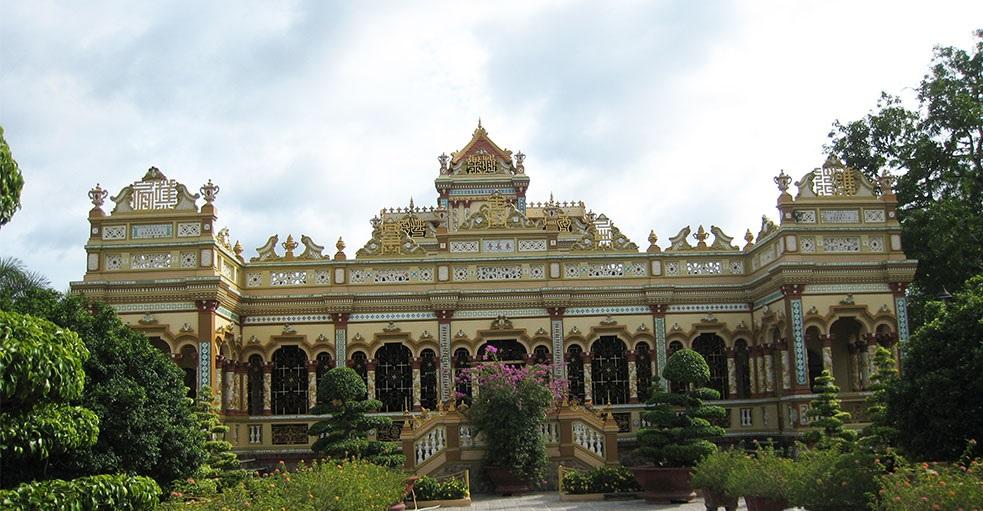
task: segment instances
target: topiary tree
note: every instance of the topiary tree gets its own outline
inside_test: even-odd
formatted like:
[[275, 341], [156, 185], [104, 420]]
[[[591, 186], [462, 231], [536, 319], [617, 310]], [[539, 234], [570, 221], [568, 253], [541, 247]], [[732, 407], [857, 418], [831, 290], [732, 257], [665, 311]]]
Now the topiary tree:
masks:
[[54, 456], [69, 453], [96, 443], [99, 432], [97, 415], [87, 408], [70, 404], [82, 395], [85, 381], [83, 363], [90, 354], [77, 334], [42, 319], [16, 313], [0, 311], [0, 456], [4, 463], [4, 470], [0, 471], [0, 485], [7, 488], [26, 481], [12, 490], [0, 491], [0, 504], [7, 509], [51, 509], [84, 504], [91, 509], [149, 509], [156, 505], [159, 488], [150, 478], [106, 475], [65, 481], [55, 480], [45, 481], [48, 461]]
[[844, 447], [844, 443], [853, 442], [857, 436], [855, 431], [845, 429], [844, 424], [852, 416], [841, 409], [838, 397], [839, 387], [835, 385], [835, 379], [828, 370], [823, 370], [820, 376], [815, 378], [815, 387], [818, 397], [810, 402], [810, 407], [806, 414], [811, 420], [811, 426], [816, 427], [804, 436], [805, 443], [822, 448], [830, 448], [836, 446]]
[[876, 350], [873, 363], [876, 370], [870, 379], [871, 383], [869, 389], [872, 393], [866, 400], [866, 411], [870, 424], [862, 430], [858, 443], [865, 448], [880, 454], [887, 454], [896, 443], [898, 435], [898, 430], [889, 420], [887, 413], [887, 402], [888, 392], [896, 383], [898, 379], [898, 372], [896, 364], [890, 350], [880, 346]]
[[667, 360], [662, 376], [674, 383], [685, 385], [687, 390], [683, 393], [663, 392], [655, 384], [642, 417], [651, 424], [638, 432], [637, 439], [640, 446], [633, 455], [645, 462], [667, 467], [691, 467], [716, 450], [716, 445], [709, 440], [722, 436], [725, 430], [711, 422], [726, 417], [726, 410], [721, 406], [705, 405], [704, 401], [721, 399], [718, 391], [701, 386], [710, 381], [710, 370], [704, 358], [698, 352], [688, 349], [680, 349]]
[[367, 439], [371, 430], [391, 427], [393, 421], [387, 417], [372, 417], [365, 414], [377, 411], [382, 408], [382, 403], [374, 399], [359, 399], [367, 393], [365, 382], [353, 369], [346, 367], [336, 367], [326, 372], [318, 383], [318, 391], [319, 401], [311, 412], [318, 415], [329, 414], [329, 416], [311, 426], [309, 430], [310, 435], [319, 437], [312, 446], [312, 450], [333, 459], [341, 460], [354, 458], [363, 459], [372, 463], [393, 468], [400, 467], [406, 462], [397, 442], [387, 442]]

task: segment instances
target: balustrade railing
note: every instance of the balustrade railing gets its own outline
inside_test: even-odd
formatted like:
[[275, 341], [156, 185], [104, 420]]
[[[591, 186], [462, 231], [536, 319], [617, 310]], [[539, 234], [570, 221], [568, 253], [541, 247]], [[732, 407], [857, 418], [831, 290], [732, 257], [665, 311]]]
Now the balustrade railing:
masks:
[[604, 459], [605, 443], [605, 435], [604, 431], [599, 430], [583, 421], [577, 420], [572, 423], [574, 443], [584, 449], [600, 458]]
[[552, 420], [544, 422], [541, 426], [541, 432], [547, 445], [558, 444], [560, 441], [560, 425], [559, 421]]
[[419, 465], [425, 462], [446, 448], [447, 444], [447, 430], [446, 426], [442, 424], [438, 424], [424, 434], [424, 436], [414, 442], [415, 464]]

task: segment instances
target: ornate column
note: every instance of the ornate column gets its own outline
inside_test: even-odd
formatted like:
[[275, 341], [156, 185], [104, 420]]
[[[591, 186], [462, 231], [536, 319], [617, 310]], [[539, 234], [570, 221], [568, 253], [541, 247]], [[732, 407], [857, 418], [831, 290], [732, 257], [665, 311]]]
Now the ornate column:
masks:
[[764, 349], [762, 345], [755, 345], [752, 349], [752, 353], [754, 368], [756, 393], [757, 397], [763, 396], [766, 392], [766, 379], [764, 363]]
[[271, 397], [273, 363], [267, 363], [263, 365], [263, 415], [272, 415]]
[[592, 352], [586, 351], [581, 354], [583, 363], [584, 373], [585, 404], [590, 404], [593, 402], [592, 381]]
[[823, 369], [829, 371], [831, 375], [833, 371], [832, 341], [834, 339], [832, 334], [828, 335], [822, 334], [819, 337], [822, 344]]
[[637, 367], [637, 355], [633, 349], [627, 353], [629, 393], [629, 403], [638, 403]]
[[348, 359], [347, 352], [347, 324], [350, 314], [346, 312], [334, 313], [331, 314], [335, 330], [335, 360], [341, 361]]
[[550, 318], [550, 325], [553, 365], [553, 370], [554, 376], [561, 379], [566, 377], [566, 366], [564, 362], [563, 321], [563, 316], [565, 311], [565, 307], [547, 307]]
[[760, 348], [758, 345], [753, 345], [748, 348], [748, 365], [751, 397], [758, 397], [760, 391], [758, 383], [759, 378], [758, 373], [759, 373], [757, 365], [757, 353]]
[[782, 286], [781, 290], [785, 298], [786, 316], [789, 320], [785, 336], [791, 340], [792, 364], [794, 371], [794, 375], [792, 393], [810, 393], [810, 387], [808, 379], [808, 364], [804, 330], [804, 314], [801, 296], [805, 286], [801, 284], [790, 284]]
[[665, 366], [667, 349], [666, 336], [666, 323], [665, 318], [668, 304], [652, 304], [650, 308], [653, 318], [653, 330], [655, 334], [655, 348], [651, 353], [653, 357], [653, 379], [657, 379], [660, 389], [664, 391], [668, 390], [668, 385], [666, 380], [662, 378], [662, 372]]
[[765, 382], [765, 392], [770, 395], [774, 395], [775, 390], [773, 358], [774, 354], [774, 349], [770, 345], [764, 347], [763, 358], [764, 362]]
[[369, 359], [367, 362], [367, 393], [369, 399], [378, 399], [376, 392], [375, 376], [376, 360], [374, 359]]
[[736, 398], [738, 394], [737, 386], [736, 367], [735, 358], [736, 360], [736, 351], [732, 348], [726, 348], [727, 371], [728, 383], [728, 388], [732, 398]]
[[859, 364], [859, 369], [861, 385], [861, 390], [865, 390], [869, 387], [870, 381], [870, 368], [869, 347], [872, 342], [868, 337], [868, 335], [864, 335], [865, 339], [857, 342], [857, 349]]
[[791, 389], [791, 373], [790, 356], [788, 348], [788, 343], [786, 339], [783, 338], [776, 341], [780, 352], [780, 360], [782, 380], [782, 388], [783, 392]]
[[243, 362], [237, 362], [235, 365], [236, 388], [238, 389], [238, 398], [236, 401], [236, 410], [238, 415], [248, 415], [248, 388], [248, 365]]
[[215, 389], [211, 369], [215, 364], [215, 350], [213, 350], [213, 340], [216, 334], [215, 323], [215, 312], [218, 307], [218, 300], [197, 300], [196, 304], [198, 311], [198, 338], [199, 342], [198, 361], [199, 390], [205, 388]]
[[308, 413], [316, 405], [317, 399], [317, 360], [309, 360], [307, 364], [307, 375], [308, 383], [307, 387], [308, 401]]
[[895, 302], [895, 307], [898, 341], [903, 344], [908, 340], [909, 336], [908, 313], [907, 308], [906, 293], [907, 283], [899, 282], [889, 283]]
[[224, 413], [228, 415], [231, 411], [235, 409], [235, 383], [234, 362], [218, 357], [216, 360], [216, 369], [222, 370], [222, 384], [221, 407]]
[[851, 369], [851, 382], [852, 390], [857, 391], [861, 390], [862, 386], [861, 369], [859, 355], [857, 347], [855, 343], [848, 343], [848, 349], [850, 357]]
[[419, 357], [414, 357], [412, 361], [412, 391], [413, 411], [419, 411], [422, 409], [421, 402], [421, 389], [422, 385], [421, 378], [421, 361]]
[[446, 402], [452, 398], [454, 389], [454, 377], [451, 365], [452, 364], [451, 343], [451, 320], [454, 310], [439, 310], [435, 311], [438, 321], [438, 333], [439, 351], [438, 355], [439, 363], [439, 398], [441, 402]]

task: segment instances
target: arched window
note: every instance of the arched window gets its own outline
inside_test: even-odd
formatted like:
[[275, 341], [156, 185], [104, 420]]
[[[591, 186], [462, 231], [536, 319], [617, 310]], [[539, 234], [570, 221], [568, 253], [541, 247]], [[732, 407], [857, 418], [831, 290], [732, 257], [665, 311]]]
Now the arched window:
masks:
[[[676, 352], [684, 348], [683, 343], [677, 340], [670, 343], [668, 347], [668, 354], [667, 359], [673, 355]], [[686, 386], [683, 384], [669, 381], [669, 386], [670, 392], [677, 393], [681, 393], [686, 391]]]
[[550, 365], [552, 362], [549, 349], [546, 345], [539, 345], [534, 348], [533, 357], [533, 363], [541, 365]]
[[472, 387], [471, 380], [465, 376], [464, 370], [471, 367], [471, 356], [466, 348], [461, 347], [455, 350], [453, 363], [454, 365], [455, 389], [457, 394], [456, 398], [457, 404], [465, 403], [470, 404], [472, 397]]
[[650, 346], [645, 342], [638, 342], [635, 347], [636, 365], [637, 387], [638, 399], [643, 402], [647, 401], [650, 396], [652, 381], [652, 364]]
[[836, 320], [830, 327], [830, 331], [833, 338], [832, 348], [833, 362], [833, 374], [839, 387], [844, 391], [850, 390], [857, 391], [861, 390], [861, 378], [859, 365], [855, 368], [852, 360], [850, 350], [861, 337], [863, 333], [863, 325], [856, 319], [852, 317], [845, 317]]
[[602, 336], [592, 344], [592, 392], [594, 404], [627, 404], [629, 391], [628, 386], [628, 370], [625, 344], [617, 336]]
[[430, 410], [435, 410], [437, 402], [437, 365], [436, 356], [434, 350], [427, 348], [422, 351], [420, 356], [421, 406]]
[[412, 378], [411, 352], [407, 347], [399, 343], [387, 343], [375, 353], [376, 364], [375, 381], [377, 399], [383, 403], [383, 412], [393, 412], [412, 409], [413, 405], [412, 387], [413, 383]]
[[497, 351], [495, 356], [499, 361], [506, 362], [514, 362], [508, 365], [521, 365], [525, 363], [527, 356], [527, 351], [525, 347], [516, 340], [492, 340], [480, 346], [478, 350], [479, 360], [485, 355], [488, 346], [493, 346]]
[[187, 393], [188, 397], [196, 398], [198, 387], [198, 356], [197, 351], [192, 345], [186, 345], [181, 349], [178, 364], [182, 369], [184, 373], [184, 384], [188, 390]]
[[697, 337], [693, 342], [693, 349], [702, 355], [706, 361], [710, 369], [711, 380], [706, 385], [718, 391], [723, 399], [728, 398], [728, 386], [727, 367], [724, 340], [717, 335], [710, 333], [704, 333]]
[[308, 391], [307, 358], [306, 353], [297, 346], [283, 346], [273, 353], [273, 370], [271, 380], [271, 402], [273, 415], [294, 415], [308, 413]]
[[750, 397], [751, 393], [750, 356], [747, 341], [743, 339], [735, 341], [735, 372], [737, 387], [736, 391], [738, 399], [745, 399]]
[[811, 326], [806, 330], [805, 335], [808, 363], [808, 379], [811, 391], [815, 392], [815, 379], [820, 376], [823, 369], [823, 351], [822, 342], [820, 338], [820, 332], [819, 328], [815, 326]]
[[[351, 355], [351, 368], [362, 378], [364, 383], [368, 386], [368, 361], [367, 356], [364, 352], [356, 351]], [[367, 395], [363, 395], [360, 399], [366, 399]]]
[[583, 359], [583, 349], [577, 345], [570, 345], [567, 350], [567, 374], [570, 398], [582, 402], [585, 400], [585, 389]]
[[264, 363], [262, 357], [257, 354], [249, 356], [248, 363], [247, 381], [248, 389], [248, 401], [247, 406], [249, 416], [255, 416], [263, 414], [264, 400]]
[[171, 354], [171, 349], [167, 342], [160, 337], [155, 336], [148, 338], [151, 344], [170, 358]]
[[321, 403], [322, 397], [320, 387], [320, 382], [325, 373], [334, 366], [331, 355], [326, 352], [319, 352], [316, 357], [316, 383], [317, 401]]

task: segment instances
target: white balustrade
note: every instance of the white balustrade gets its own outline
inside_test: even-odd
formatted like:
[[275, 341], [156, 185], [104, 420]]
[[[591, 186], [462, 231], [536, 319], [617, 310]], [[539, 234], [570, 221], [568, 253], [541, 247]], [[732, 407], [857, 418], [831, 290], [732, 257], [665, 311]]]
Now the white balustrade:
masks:
[[479, 447], [484, 445], [484, 441], [481, 435], [474, 435], [471, 424], [459, 424], [459, 432], [460, 444], [462, 448], [470, 448]]
[[574, 442], [589, 452], [601, 458], [604, 458], [604, 448], [605, 438], [603, 432], [582, 421], [575, 421], [573, 424], [573, 432]]
[[559, 421], [550, 421], [548, 422], [544, 422], [541, 426], [541, 432], [544, 438], [545, 444], [558, 444], [560, 436], [559, 433]]
[[417, 465], [421, 464], [436, 455], [446, 447], [446, 426], [442, 425], [437, 425], [426, 433], [424, 436], [414, 442], [415, 461]]

